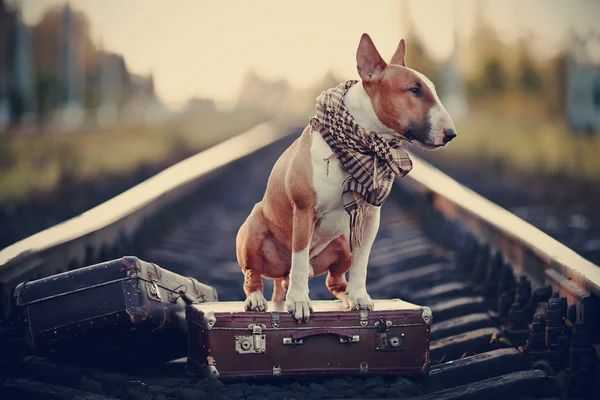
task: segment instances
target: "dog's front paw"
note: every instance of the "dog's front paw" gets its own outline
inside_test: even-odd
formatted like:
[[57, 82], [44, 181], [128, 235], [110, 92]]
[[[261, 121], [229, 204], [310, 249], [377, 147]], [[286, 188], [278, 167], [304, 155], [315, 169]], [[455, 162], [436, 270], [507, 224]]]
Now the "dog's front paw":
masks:
[[310, 314], [313, 310], [312, 305], [307, 292], [305, 292], [290, 290], [287, 294], [286, 299], [286, 303], [287, 309], [298, 322], [304, 322], [308, 321]]
[[264, 297], [261, 291], [255, 291], [249, 295], [245, 301], [245, 310], [250, 311], [267, 311], [267, 301]]
[[351, 290], [348, 288], [346, 293], [347, 295], [347, 304], [351, 310], [374, 310], [374, 303], [373, 301], [366, 291], [366, 289], [358, 290]]

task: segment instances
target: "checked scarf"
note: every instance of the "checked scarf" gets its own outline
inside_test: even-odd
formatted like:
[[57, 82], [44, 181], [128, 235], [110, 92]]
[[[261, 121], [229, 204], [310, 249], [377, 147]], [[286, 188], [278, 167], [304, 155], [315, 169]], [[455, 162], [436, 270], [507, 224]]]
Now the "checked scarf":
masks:
[[390, 193], [395, 176], [404, 177], [412, 168], [412, 161], [398, 140], [387, 141], [377, 134], [360, 127], [353, 119], [343, 102], [344, 96], [351, 87], [359, 81], [350, 80], [321, 93], [317, 99], [316, 115], [310, 118], [310, 124], [312, 128], [320, 133], [335, 154], [325, 160], [328, 164], [334, 158], [339, 158], [343, 168], [351, 175], [342, 182], [344, 189], [342, 199], [345, 209], [350, 216], [350, 248], [360, 247], [363, 238], [364, 228], [363, 223], [365, 209], [368, 203], [374, 206], [381, 206]]

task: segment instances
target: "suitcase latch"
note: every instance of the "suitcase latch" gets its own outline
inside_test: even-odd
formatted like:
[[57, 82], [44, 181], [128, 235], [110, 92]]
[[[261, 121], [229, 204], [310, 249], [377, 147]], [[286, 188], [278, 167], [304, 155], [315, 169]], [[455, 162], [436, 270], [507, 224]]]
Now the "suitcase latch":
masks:
[[375, 351], [404, 351], [405, 345], [405, 333], [394, 334], [387, 332], [378, 332], [375, 336]]
[[266, 353], [266, 335], [261, 331], [267, 327], [263, 324], [249, 324], [248, 329], [252, 331], [252, 335], [235, 336], [235, 350], [236, 354], [257, 354]]

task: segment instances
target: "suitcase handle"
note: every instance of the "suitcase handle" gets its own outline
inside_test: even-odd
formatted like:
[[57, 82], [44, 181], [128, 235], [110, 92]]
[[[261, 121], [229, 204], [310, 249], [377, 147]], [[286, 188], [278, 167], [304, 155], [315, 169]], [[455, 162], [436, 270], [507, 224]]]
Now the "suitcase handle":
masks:
[[345, 343], [359, 342], [359, 336], [346, 333], [343, 329], [327, 328], [317, 328], [309, 330], [302, 330], [295, 332], [290, 336], [294, 344], [300, 344], [302, 340], [310, 337], [324, 335], [332, 335], [340, 338], [340, 342]]

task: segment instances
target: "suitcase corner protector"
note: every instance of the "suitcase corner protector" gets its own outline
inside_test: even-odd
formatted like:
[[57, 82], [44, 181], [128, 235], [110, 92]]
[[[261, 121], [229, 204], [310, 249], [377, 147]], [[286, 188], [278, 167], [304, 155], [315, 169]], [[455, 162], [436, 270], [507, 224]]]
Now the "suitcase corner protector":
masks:
[[202, 320], [202, 328], [207, 331], [212, 329], [212, 328], [216, 322], [216, 318], [213, 310], [209, 311], [207, 311], [203, 313]]
[[431, 369], [431, 361], [426, 361], [422, 368], [421, 367], [421, 371], [420, 371], [422, 376], [426, 377], [428, 376]]
[[217, 369], [214, 365], [207, 365], [205, 370], [206, 376], [207, 378], [212, 379], [219, 379], [220, 375], [219, 371]]
[[15, 305], [20, 306], [24, 305], [25, 302], [24, 297], [26, 293], [25, 287], [26, 287], [27, 282], [21, 282], [15, 287], [14, 291], [13, 296], [15, 303]]
[[426, 325], [430, 326], [432, 322], [432, 312], [430, 308], [425, 306], [421, 306], [422, 315], [421, 315]]
[[125, 256], [121, 258], [122, 271], [127, 271], [128, 277], [132, 278], [136, 278], [139, 271], [142, 271], [140, 266], [142, 261], [136, 256]]

